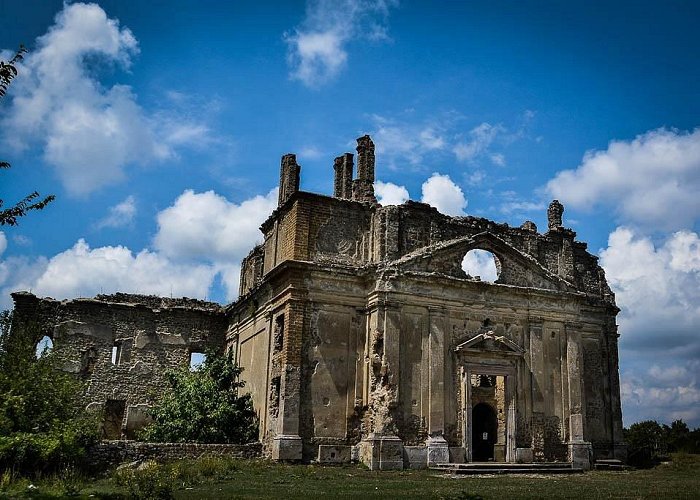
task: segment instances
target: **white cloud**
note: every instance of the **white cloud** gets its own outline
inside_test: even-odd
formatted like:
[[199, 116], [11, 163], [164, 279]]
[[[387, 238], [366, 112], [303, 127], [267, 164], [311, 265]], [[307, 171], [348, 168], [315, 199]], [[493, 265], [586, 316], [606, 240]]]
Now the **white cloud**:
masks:
[[[471, 161], [487, 153], [490, 147], [498, 135], [505, 132], [505, 128], [501, 125], [494, 125], [484, 122], [470, 130], [467, 140], [462, 140], [456, 143], [453, 148], [453, 152], [459, 161]], [[496, 164], [505, 164], [505, 157], [501, 154], [491, 154], [491, 160]]]
[[7, 247], [7, 239], [4, 233], [5, 232], [0, 231], [0, 255], [1, 257]]
[[109, 246], [93, 249], [81, 238], [73, 247], [51, 258], [44, 272], [34, 284], [35, 293], [57, 297], [92, 296], [101, 292], [118, 291], [160, 295], [189, 296], [201, 298], [205, 297], [216, 272], [212, 266], [197, 264], [192, 265], [176, 264], [159, 254], [145, 249], [134, 255], [128, 248], [121, 246]]
[[626, 425], [639, 421], [652, 419], [667, 424], [676, 419], [682, 419], [692, 427], [700, 426], [700, 392], [698, 376], [700, 372], [700, 360], [688, 360], [678, 361], [672, 360], [661, 365], [657, 362], [647, 369], [638, 369], [622, 372], [621, 377], [621, 394], [623, 405], [623, 415]]
[[644, 419], [655, 419], [667, 423], [679, 417], [700, 426], [700, 391], [698, 384], [700, 360], [700, 238], [697, 233], [685, 230], [668, 235], [658, 243], [630, 228], [619, 227], [610, 235], [607, 248], [601, 251], [601, 263], [621, 311], [618, 316], [620, 344], [623, 408], [626, 425]]
[[616, 294], [616, 301], [621, 310], [619, 318], [622, 345], [629, 349], [656, 349], [660, 345], [664, 345], [664, 352], [679, 355], [700, 355], [700, 270], [700, 240], [695, 232], [681, 230], [671, 235], [658, 246], [648, 237], [642, 236], [631, 229], [619, 227], [610, 235], [607, 248], [601, 251], [601, 264], [605, 269], [609, 284]]
[[387, 38], [386, 20], [390, 9], [396, 3], [391, 0], [312, 0], [307, 3], [305, 20], [291, 33], [285, 33], [284, 38], [288, 46], [288, 59], [291, 69], [290, 76], [308, 87], [317, 88], [333, 80], [345, 67], [348, 59], [347, 44], [354, 39], [382, 40]]
[[[198, 193], [188, 190], [178, 197], [172, 205], [157, 215], [159, 229], [154, 239], [155, 250], [144, 249], [137, 253], [124, 246], [108, 246], [92, 249], [84, 239], [78, 240], [73, 247], [50, 258], [11, 257], [0, 260], [0, 308], [11, 307], [9, 293], [19, 290], [30, 290], [39, 295], [53, 296], [60, 299], [120, 291], [134, 293], [196, 297], [203, 298], [207, 296], [217, 274], [221, 276], [229, 301], [237, 296], [241, 260], [262, 237], [258, 227], [277, 206], [277, 189], [273, 189], [266, 196], [256, 196], [239, 204], [232, 203], [214, 192]], [[0, 244], [5, 241], [4, 233], [0, 232]]]
[[611, 207], [624, 222], [634, 224], [647, 229], [672, 230], [689, 227], [700, 215], [700, 127], [691, 132], [663, 129], [653, 130], [638, 136], [633, 141], [611, 141], [606, 151], [590, 151], [586, 153], [581, 164], [575, 169], [559, 172], [546, 186], [547, 192], [572, 208], [589, 209], [595, 206]]
[[154, 239], [154, 246], [161, 253], [176, 261], [203, 261], [212, 263], [222, 273], [222, 277], [227, 290], [227, 298], [231, 300], [237, 296], [241, 260], [262, 237], [259, 227], [277, 206], [278, 192], [276, 187], [264, 196], [258, 195], [239, 204], [233, 203], [212, 191], [197, 193], [187, 190], [175, 200], [174, 204], [159, 213], [157, 217], [159, 229]]
[[126, 199], [114, 206], [109, 208], [109, 212], [107, 216], [100, 220], [97, 224], [97, 228], [117, 228], [126, 226], [132, 223], [135, 215], [136, 215], [136, 204], [134, 196], [130, 195]]
[[200, 259], [205, 258], [212, 261], [238, 262], [262, 237], [259, 227], [277, 206], [278, 195], [276, 187], [264, 196], [258, 195], [239, 204], [233, 203], [212, 191], [197, 193], [188, 189], [176, 199], [173, 205], [160, 212], [157, 217], [158, 231], [154, 239], [154, 247], [165, 255], [177, 259]]
[[206, 130], [186, 119], [160, 116], [149, 117], [138, 104], [130, 87], [123, 85], [103, 87], [94, 75], [98, 64], [119, 66], [128, 70], [133, 56], [138, 53], [138, 44], [131, 31], [112, 19], [96, 4], [65, 4], [46, 34], [37, 39], [37, 49], [28, 54], [20, 68], [20, 74], [11, 88], [12, 102], [2, 122], [3, 129], [13, 131], [3, 137], [6, 143], [18, 149], [39, 146], [46, 162], [54, 167], [68, 192], [75, 195], [83, 195], [124, 178], [126, 165], [142, 164], [173, 157], [175, 153], [172, 147], [199, 141]]
[[467, 207], [467, 200], [461, 188], [452, 181], [448, 175], [442, 175], [434, 172], [431, 177], [422, 184], [422, 201], [433, 206], [443, 213], [449, 215], [458, 216], [465, 215], [464, 209]]
[[375, 193], [378, 198], [378, 202], [383, 205], [398, 205], [402, 204], [409, 199], [409, 195], [408, 191], [404, 186], [400, 186], [389, 182], [376, 181], [374, 184]]

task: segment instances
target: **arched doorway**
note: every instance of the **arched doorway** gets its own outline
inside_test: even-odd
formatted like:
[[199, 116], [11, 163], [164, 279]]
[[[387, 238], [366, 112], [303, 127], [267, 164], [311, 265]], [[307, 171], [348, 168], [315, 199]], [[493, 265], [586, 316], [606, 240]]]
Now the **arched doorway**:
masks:
[[472, 457], [472, 461], [488, 461], [494, 459], [494, 445], [497, 440], [497, 418], [495, 410], [488, 403], [479, 403], [473, 407], [472, 414], [472, 444], [473, 448]]

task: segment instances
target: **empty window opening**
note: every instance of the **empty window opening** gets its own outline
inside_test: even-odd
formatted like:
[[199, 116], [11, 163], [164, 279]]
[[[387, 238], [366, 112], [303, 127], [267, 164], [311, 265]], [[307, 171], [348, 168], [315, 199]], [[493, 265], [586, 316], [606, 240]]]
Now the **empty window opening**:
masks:
[[126, 405], [126, 400], [110, 400], [112, 399], [106, 401], [105, 405], [103, 426], [102, 433], [104, 439], [120, 439], [122, 434], [122, 428]]
[[189, 363], [190, 371], [195, 371], [202, 366], [206, 359], [206, 355], [201, 352], [190, 352], [190, 361]]
[[36, 358], [40, 358], [49, 353], [53, 348], [53, 342], [50, 337], [44, 336], [38, 343], [36, 347]]
[[113, 365], [120, 365], [128, 363], [130, 360], [131, 342], [130, 338], [125, 340], [119, 340], [114, 342], [112, 349], [111, 357], [111, 361]]
[[284, 337], [284, 331], [285, 327], [284, 323], [285, 319], [284, 314], [281, 314], [275, 318], [273, 330], [273, 347], [275, 352], [281, 351], [283, 347]]
[[496, 256], [490, 252], [478, 249], [474, 249], [469, 251], [462, 260], [462, 268], [466, 274], [474, 278], [478, 278], [486, 282], [496, 282], [500, 273], [500, 264]]

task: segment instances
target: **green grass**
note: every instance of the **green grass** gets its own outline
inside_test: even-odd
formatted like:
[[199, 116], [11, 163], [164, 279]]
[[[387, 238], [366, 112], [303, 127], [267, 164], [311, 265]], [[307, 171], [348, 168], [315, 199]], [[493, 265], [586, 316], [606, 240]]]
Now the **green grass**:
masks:
[[[85, 480], [81, 483], [71, 476], [69, 486], [79, 489], [79, 498], [129, 498], [129, 492], [149, 493], [143, 490], [150, 480], [170, 487], [159, 490], [162, 495], [168, 489], [177, 499], [222, 498], [255, 499], [272, 498], [288, 500], [314, 498], [399, 498], [404, 499], [419, 498], [448, 499], [575, 498], [585, 499], [610, 498], [700, 498], [700, 455], [674, 455], [672, 463], [661, 465], [653, 469], [622, 472], [593, 471], [583, 474], [562, 476], [526, 475], [462, 476], [454, 477], [427, 471], [369, 471], [360, 466], [330, 467], [279, 464], [261, 460], [247, 461], [216, 459], [203, 459], [162, 465], [152, 464], [141, 471], [121, 472], [99, 480]], [[29, 494], [26, 479], [0, 484], [0, 498], [62, 498], [66, 493], [59, 477], [34, 482], [39, 487]]]

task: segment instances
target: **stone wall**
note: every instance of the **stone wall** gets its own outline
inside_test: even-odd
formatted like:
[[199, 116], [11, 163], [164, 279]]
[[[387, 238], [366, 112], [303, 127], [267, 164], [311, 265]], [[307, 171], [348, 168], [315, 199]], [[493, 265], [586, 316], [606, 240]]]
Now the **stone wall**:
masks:
[[209, 456], [247, 459], [261, 457], [261, 445], [257, 443], [246, 444], [242, 445], [230, 444], [167, 443], [153, 443], [124, 440], [107, 440], [101, 442], [89, 449], [87, 459], [91, 466], [98, 470], [104, 470], [125, 463], [148, 460], [170, 461], [184, 459], [192, 459]]
[[202, 353], [209, 349], [223, 350], [227, 322], [223, 310], [218, 304], [191, 299], [174, 299], [124, 294], [101, 295], [94, 298], [57, 301], [50, 298], [41, 299], [29, 293], [14, 293], [15, 311], [13, 328], [18, 328], [35, 337], [35, 343], [45, 335], [52, 339], [54, 351], [62, 369], [87, 382], [83, 402], [87, 408], [104, 412], [104, 436], [108, 438], [130, 437], [147, 422], [146, 408], [156, 401], [167, 385], [166, 372], [171, 369], [189, 366], [191, 352]]

